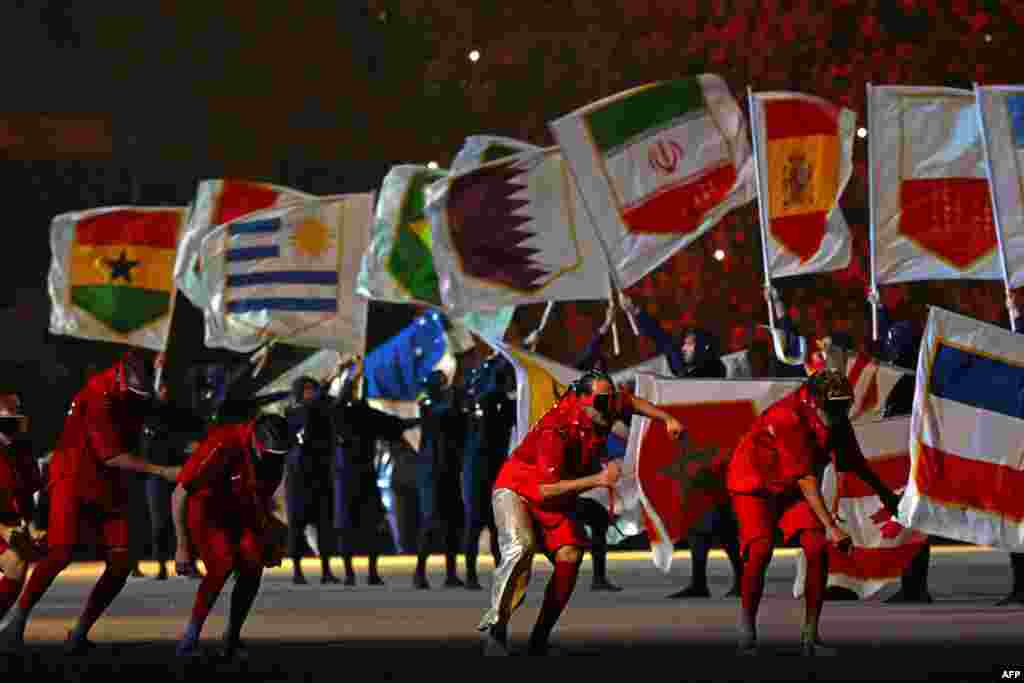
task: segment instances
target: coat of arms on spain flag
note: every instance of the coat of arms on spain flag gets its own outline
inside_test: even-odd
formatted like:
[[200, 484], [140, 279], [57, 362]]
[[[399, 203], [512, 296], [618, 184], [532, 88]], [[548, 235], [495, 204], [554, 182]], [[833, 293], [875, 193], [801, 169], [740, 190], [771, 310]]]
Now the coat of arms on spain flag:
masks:
[[187, 209], [183, 207], [110, 207], [63, 214], [53, 219], [51, 226], [52, 259], [48, 283], [52, 305], [50, 331], [56, 334], [121, 343], [157, 350], [165, 348], [176, 291], [173, 272], [178, 240], [187, 218]]

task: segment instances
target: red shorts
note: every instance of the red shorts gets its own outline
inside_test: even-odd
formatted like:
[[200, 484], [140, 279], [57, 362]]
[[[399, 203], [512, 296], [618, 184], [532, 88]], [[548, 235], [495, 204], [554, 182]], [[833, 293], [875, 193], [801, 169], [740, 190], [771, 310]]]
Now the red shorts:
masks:
[[782, 531], [784, 541], [788, 542], [801, 531], [811, 529], [824, 529], [810, 506], [800, 493], [767, 496], [733, 493], [731, 497], [731, 502], [737, 520], [742, 553], [745, 558], [747, 548], [751, 542], [764, 538], [773, 540], [776, 527]]
[[263, 565], [264, 547], [262, 535], [253, 524], [247, 524], [243, 515], [237, 512], [230, 514], [228, 510], [217, 506], [208, 499], [198, 499], [188, 500], [187, 523], [191, 543], [198, 553], [199, 557], [208, 568], [226, 571], [235, 568], [261, 569]]
[[71, 485], [58, 481], [51, 486], [49, 521], [47, 532], [47, 546], [72, 546], [82, 543], [91, 543], [111, 548], [129, 548], [129, 523], [126, 509], [109, 510], [97, 504], [83, 499], [75, 494]]
[[[579, 522], [567, 514], [553, 514], [548, 510], [542, 515], [534, 514], [534, 508], [527, 499], [523, 500], [534, 521], [534, 527], [544, 550], [548, 553], [554, 554], [560, 548], [564, 546], [575, 546], [587, 549], [590, 545], [589, 540]], [[541, 516], [545, 522], [539, 521]]]

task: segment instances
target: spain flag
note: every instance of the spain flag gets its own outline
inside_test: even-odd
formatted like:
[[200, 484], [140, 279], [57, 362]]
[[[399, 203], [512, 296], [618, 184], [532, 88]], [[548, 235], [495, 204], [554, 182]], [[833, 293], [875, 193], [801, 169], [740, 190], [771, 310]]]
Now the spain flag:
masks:
[[53, 219], [51, 230], [53, 257], [49, 282], [52, 302], [51, 329], [54, 333], [123, 343], [155, 349], [164, 348], [175, 291], [173, 271], [178, 239], [187, 217], [187, 209], [174, 207], [114, 207], [64, 214]]
[[797, 93], [760, 93], [752, 97], [753, 118], [757, 127], [758, 170], [763, 203], [767, 206], [768, 273], [774, 277], [829, 271], [847, 267], [851, 254], [850, 233], [838, 205], [838, 200], [852, 173], [852, 143], [856, 118], [852, 111], [840, 108], [822, 99]]

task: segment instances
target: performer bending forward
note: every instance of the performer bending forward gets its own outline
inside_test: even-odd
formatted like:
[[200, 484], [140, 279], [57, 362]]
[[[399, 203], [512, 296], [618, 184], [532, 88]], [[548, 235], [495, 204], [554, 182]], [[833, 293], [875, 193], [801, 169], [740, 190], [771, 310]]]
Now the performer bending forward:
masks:
[[264, 566], [278, 565], [283, 554], [283, 526], [272, 517], [271, 508], [273, 495], [282, 478], [285, 455], [291, 447], [291, 435], [285, 418], [267, 414], [245, 423], [213, 427], [181, 471], [173, 497], [174, 519], [178, 541], [176, 564], [179, 571], [186, 572], [193, 564], [191, 545], [197, 547], [207, 572], [199, 587], [191, 617], [177, 649], [178, 656], [191, 656], [196, 653], [202, 627], [229, 576], [237, 572], [221, 655], [227, 658], [245, 656], [240, 639], [241, 628], [259, 590]]
[[861, 451], [847, 416], [854, 392], [844, 374], [835, 370], [819, 370], [795, 392], [775, 403], [760, 415], [737, 446], [727, 468], [726, 483], [739, 526], [743, 566], [741, 580], [740, 654], [756, 654], [756, 615], [764, 591], [765, 573], [773, 553], [775, 527], [781, 528], [785, 541], [797, 537], [806, 557], [805, 616], [801, 637], [803, 655], [833, 654], [820, 644], [818, 626], [827, 580], [827, 543], [832, 542], [842, 550], [850, 548], [850, 538], [826, 507], [819, 489], [819, 475], [833, 456], [837, 472], [852, 471], [877, 493], [890, 513], [895, 516], [899, 499], [870, 469]]
[[507, 625], [515, 608], [523, 601], [530, 577], [533, 555], [540, 549], [555, 566], [536, 624], [530, 637], [528, 654], [545, 655], [550, 634], [574, 589], [587, 536], [573, 517], [577, 495], [593, 488], [614, 486], [620, 474], [619, 465], [613, 462], [598, 473], [598, 465], [612, 422], [634, 412], [666, 421], [669, 434], [675, 438], [683, 429], [677, 420], [647, 402], [615, 389], [609, 376], [592, 370], [581, 377], [553, 409], [541, 418], [504, 464], [493, 487], [492, 504], [498, 529], [501, 562], [495, 571], [491, 606], [477, 628], [485, 633], [485, 655], [507, 655]]

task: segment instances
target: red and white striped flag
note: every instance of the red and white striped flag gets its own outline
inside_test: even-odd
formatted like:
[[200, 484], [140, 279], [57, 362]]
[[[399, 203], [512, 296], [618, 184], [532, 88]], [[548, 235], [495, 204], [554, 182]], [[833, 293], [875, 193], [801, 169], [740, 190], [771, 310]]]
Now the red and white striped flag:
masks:
[[[841, 525], [850, 535], [854, 545], [851, 554], [844, 554], [830, 544], [828, 585], [842, 587], [856, 592], [862, 598], [870, 597], [890, 583], [899, 579], [927, 538], [920, 533], [906, 528], [893, 538], [883, 537], [881, 524], [871, 519], [882, 507], [881, 501], [872, 489], [852, 473], [841, 473], [837, 479], [833, 466], [829, 465], [823, 474], [822, 491], [827, 507], [835, 509]], [[863, 453], [873, 471], [888, 487], [897, 492], [905, 488], [909, 477], [910, 465], [909, 448], [910, 416], [856, 425], [854, 429]], [[796, 598], [803, 595], [806, 572], [805, 560], [801, 552], [798, 563], [794, 592]]]

